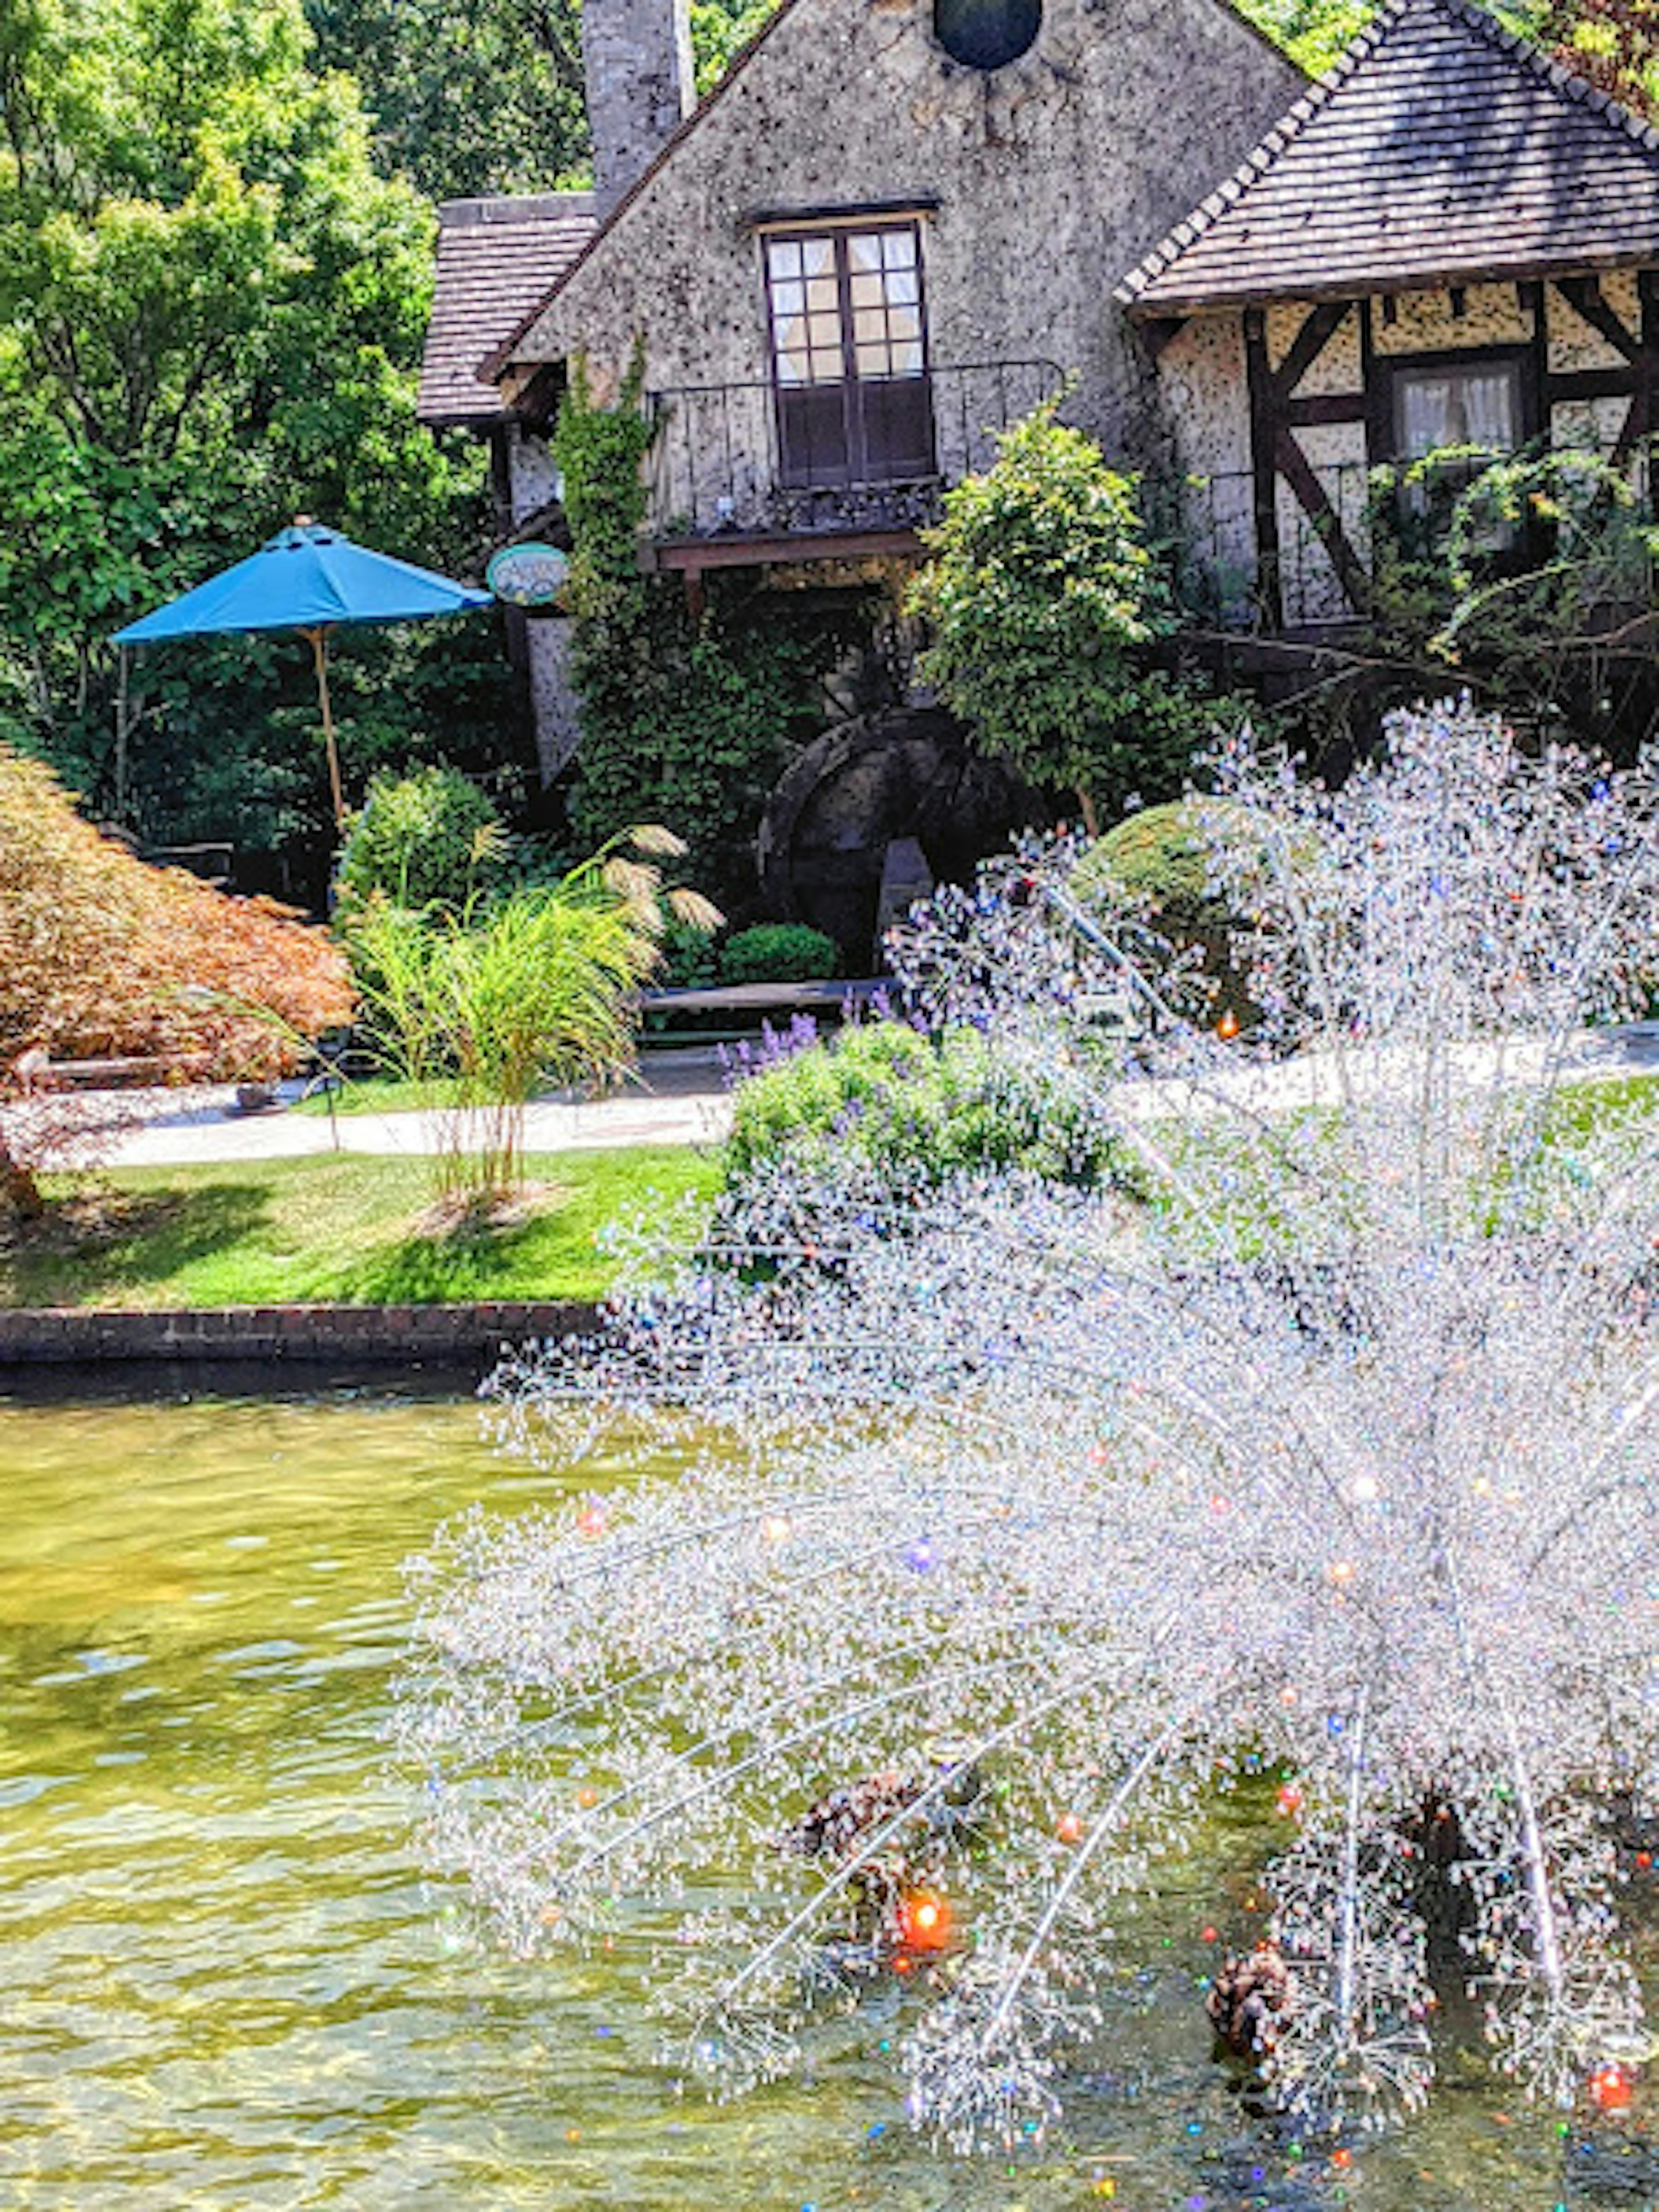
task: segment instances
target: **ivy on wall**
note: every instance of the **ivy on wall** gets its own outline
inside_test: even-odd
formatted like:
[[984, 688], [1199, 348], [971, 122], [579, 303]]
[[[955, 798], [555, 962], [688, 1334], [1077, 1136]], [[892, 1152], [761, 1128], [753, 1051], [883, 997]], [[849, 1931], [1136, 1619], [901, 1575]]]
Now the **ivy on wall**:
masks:
[[573, 544], [567, 599], [574, 619], [573, 673], [580, 703], [581, 737], [573, 809], [577, 842], [590, 850], [635, 821], [662, 821], [688, 843], [687, 874], [735, 911], [753, 894], [753, 839], [768, 795], [795, 750], [816, 734], [824, 718], [819, 681], [871, 627], [865, 594], [805, 595], [758, 590], [741, 570], [711, 576], [704, 607], [694, 614], [678, 578], [641, 574], [637, 554], [648, 501], [644, 467], [655, 433], [643, 405], [643, 353], [638, 344], [613, 406], [596, 404], [584, 362], [575, 361], [553, 441]]

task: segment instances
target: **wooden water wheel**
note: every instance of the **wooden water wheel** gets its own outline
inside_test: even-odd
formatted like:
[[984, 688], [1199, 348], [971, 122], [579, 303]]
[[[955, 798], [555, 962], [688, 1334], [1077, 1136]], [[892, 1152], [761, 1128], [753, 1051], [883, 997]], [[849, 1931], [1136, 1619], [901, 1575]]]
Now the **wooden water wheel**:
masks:
[[914, 839], [936, 880], [964, 881], [977, 861], [1005, 846], [1013, 830], [1048, 817], [1042, 801], [1005, 771], [972, 750], [962, 725], [940, 708], [888, 708], [834, 725], [807, 746], [792, 764], [768, 803], [757, 842], [761, 889], [770, 913], [820, 928], [836, 939], [851, 972], [860, 972], [872, 957], [884, 873], [890, 847]]

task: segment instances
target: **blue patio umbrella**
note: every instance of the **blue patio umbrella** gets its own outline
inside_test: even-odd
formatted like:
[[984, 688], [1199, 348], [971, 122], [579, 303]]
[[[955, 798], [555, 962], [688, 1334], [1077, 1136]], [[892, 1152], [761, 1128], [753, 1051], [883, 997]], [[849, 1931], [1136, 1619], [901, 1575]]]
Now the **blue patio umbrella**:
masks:
[[115, 634], [115, 642], [124, 647], [204, 635], [297, 631], [312, 643], [337, 824], [343, 821], [344, 805], [327, 676], [326, 638], [336, 625], [371, 625], [423, 619], [478, 609], [492, 604], [491, 593], [465, 586], [426, 569], [359, 546], [338, 532], [301, 517], [252, 556]]

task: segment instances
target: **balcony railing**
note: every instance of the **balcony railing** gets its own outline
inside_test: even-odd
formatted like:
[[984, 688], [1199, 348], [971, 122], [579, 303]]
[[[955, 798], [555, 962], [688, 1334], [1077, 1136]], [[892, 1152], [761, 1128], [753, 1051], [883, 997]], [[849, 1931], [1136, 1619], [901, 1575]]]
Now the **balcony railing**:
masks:
[[684, 387], [651, 393], [647, 403], [659, 427], [651, 461], [649, 529], [659, 547], [714, 540], [821, 539], [915, 530], [938, 520], [944, 488], [989, 465], [998, 436], [1062, 386], [1062, 372], [1052, 362], [1029, 359], [932, 368], [926, 378], [845, 386], [847, 404], [875, 407], [884, 392], [921, 404], [927, 425], [921, 461], [912, 439], [902, 459], [883, 460], [879, 442], [849, 438], [845, 454], [820, 468], [820, 459], [786, 449], [787, 418], [770, 381]]
[[[1343, 580], [1343, 557], [1352, 553], [1365, 576], [1372, 573], [1379, 520], [1393, 533], [1400, 550], [1421, 552], [1433, 532], [1436, 494], [1418, 495], [1403, 508], [1395, 505], [1370, 465], [1356, 461], [1314, 465], [1312, 472], [1328, 507], [1328, 518], [1314, 518], [1281, 481], [1277, 487], [1276, 578], [1269, 577], [1257, 544], [1255, 477], [1249, 471], [1143, 480], [1141, 501], [1154, 534], [1171, 548], [1178, 604], [1191, 617], [1242, 631], [1315, 631], [1353, 622], [1363, 611]], [[1651, 520], [1655, 514], [1656, 449], [1651, 442], [1620, 459], [1616, 468], [1635, 495], [1637, 514]], [[1523, 555], [1526, 530], [1522, 526], [1472, 550]], [[1651, 598], [1652, 578], [1644, 568], [1643, 577], [1609, 579], [1609, 588]], [[1445, 473], [1442, 503], [1449, 515], [1451, 495], [1467, 476], [1468, 464], [1453, 463]], [[1565, 441], [1556, 450], [1559, 459], [1583, 453], [1605, 464], [1612, 454]]]

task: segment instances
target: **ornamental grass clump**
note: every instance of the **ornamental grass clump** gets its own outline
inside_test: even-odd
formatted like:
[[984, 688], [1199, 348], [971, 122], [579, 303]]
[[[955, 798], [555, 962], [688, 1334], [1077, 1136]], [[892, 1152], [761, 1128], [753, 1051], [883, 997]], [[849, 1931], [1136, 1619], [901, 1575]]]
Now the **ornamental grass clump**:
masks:
[[665, 914], [706, 930], [720, 917], [696, 892], [663, 888], [658, 863], [684, 850], [669, 831], [637, 827], [555, 884], [521, 889], [492, 900], [475, 898], [459, 911], [439, 902], [416, 913], [374, 895], [344, 928], [376, 1052], [385, 1066], [434, 1101], [441, 1137], [434, 1169], [440, 1209], [447, 1217], [488, 1215], [522, 1193], [526, 1106], [540, 1089], [580, 1084], [604, 1085], [619, 1079], [633, 1064], [640, 988], [659, 961]]

